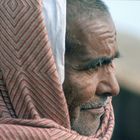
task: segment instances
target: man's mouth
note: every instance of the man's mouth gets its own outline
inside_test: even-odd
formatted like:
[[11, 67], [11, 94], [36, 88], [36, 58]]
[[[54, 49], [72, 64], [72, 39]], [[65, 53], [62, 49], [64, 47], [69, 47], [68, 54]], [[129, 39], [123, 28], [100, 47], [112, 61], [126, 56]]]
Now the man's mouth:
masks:
[[90, 105], [85, 106], [87, 107], [83, 106], [85, 107], [81, 106], [80, 109], [80, 111], [84, 111], [85, 113], [85, 111], [95, 115], [96, 113], [96, 115], [100, 115], [104, 114], [105, 110], [103, 105], [102, 107], [101, 105], [95, 107], [95, 105], [93, 108], [93, 106], [89, 104]]
[[97, 105], [96, 103], [96, 105], [89, 103], [87, 104], [81, 105], [80, 109], [83, 110], [96, 109], [98, 109], [105, 106], [106, 105], [100, 105], [102, 104]]
[[107, 100], [100, 102], [88, 102], [81, 105], [80, 108], [81, 111], [89, 111], [93, 113], [103, 113], [104, 111], [104, 107], [108, 104], [109, 100], [108, 98]]

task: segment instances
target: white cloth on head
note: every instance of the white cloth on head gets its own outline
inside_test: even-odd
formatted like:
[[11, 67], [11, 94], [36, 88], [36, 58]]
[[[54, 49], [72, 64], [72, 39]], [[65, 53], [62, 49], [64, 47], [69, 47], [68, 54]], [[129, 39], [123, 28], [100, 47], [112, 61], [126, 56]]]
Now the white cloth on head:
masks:
[[49, 39], [50, 39], [52, 48], [56, 63], [56, 65], [60, 80], [61, 83], [63, 83], [64, 79], [64, 61], [65, 45], [65, 41], [66, 23], [66, 0], [43, 0], [43, 13], [46, 25], [48, 31]]

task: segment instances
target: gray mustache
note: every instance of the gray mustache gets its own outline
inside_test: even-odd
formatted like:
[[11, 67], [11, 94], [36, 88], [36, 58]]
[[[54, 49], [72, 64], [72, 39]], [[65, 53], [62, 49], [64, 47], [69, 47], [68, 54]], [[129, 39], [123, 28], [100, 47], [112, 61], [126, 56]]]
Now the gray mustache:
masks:
[[98, 101], [90, 102], [89, 102], [82, 104], [80, 107], [81, 110], [94, 109], [95, 109], [106, 106], [109, 102], [109, 98], [104, 98]]

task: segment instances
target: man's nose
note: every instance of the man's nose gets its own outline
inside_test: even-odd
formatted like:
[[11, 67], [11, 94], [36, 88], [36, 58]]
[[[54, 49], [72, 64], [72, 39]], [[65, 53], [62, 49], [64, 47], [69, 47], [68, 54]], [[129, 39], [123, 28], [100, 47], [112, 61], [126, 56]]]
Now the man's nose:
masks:
[[113, 96], [117, 96], [119, 94], [120, 88], [118, 82], [114, 73], [109, 73], [111, 74], [108, 74], [104, 76], [103, 77], [100, 82], [99, 82], [97, 86], [96, 93], [98, 95], [102, 95]]

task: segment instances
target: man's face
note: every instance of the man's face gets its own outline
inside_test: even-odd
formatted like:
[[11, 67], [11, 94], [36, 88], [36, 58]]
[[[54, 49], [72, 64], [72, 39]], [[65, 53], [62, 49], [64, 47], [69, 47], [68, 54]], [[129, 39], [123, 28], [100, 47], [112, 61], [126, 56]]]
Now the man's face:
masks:
[[101, 117], [104, 113], [104, 106], [108, 103], [110, 96], [118, 95], [119, 91], [119, 87], [115, 75], [115, 66], [113, 60], [118, 54], [116, 43], [116, 35], [114, 25], [111, 19], [106, 17], [102, 18], [93, 21], [91, 20], [81, 20], [77, 21], [77, 23], [72, 26], [71, 31], [73, 34], [73, 42], [72, 42], [74, 50], [70, 55], [66, 55], [65, 60], [65, 80], [63, 85], [64, 91], [68, 105], [69, 110], [72, 129], [75, 130], [81, 134], [86, 135], [91, 135], [95, 133], [99, 127], [101, 119]]

